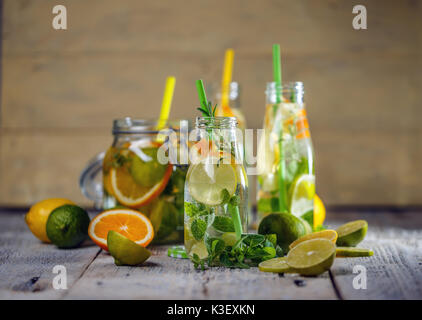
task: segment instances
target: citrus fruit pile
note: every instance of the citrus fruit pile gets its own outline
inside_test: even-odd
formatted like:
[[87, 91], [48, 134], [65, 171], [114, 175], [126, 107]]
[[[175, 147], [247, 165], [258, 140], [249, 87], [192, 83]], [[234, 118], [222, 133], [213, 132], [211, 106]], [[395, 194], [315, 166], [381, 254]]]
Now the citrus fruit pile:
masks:
[[318, 275], [330, 269], [336, 257], [368, 257], [373, 255], [373, 251], [368, 249], [354, 247], [363, 240], [366, 234], [368, 226], [367, 222], [363, 220], [352, 221], [341, 226], [336, 230], [325, 230], [311, 233], [306, 231], [303, 225], [303, 221], [292, 215], [287, 213], [273, 213], [264, 218], [259, 227], [258, 232], [262, 234], [276, 234], [278, 243], [282, 248], [284, 252], [288, 256], [275, 258], [259, 263], [259, 270], [264, 272], [287, 273], [297, 273], [308, 276], [314, 275]]
[[87, 237], [88, 226], [90, 222], [90, 218], [85, 210], [75, 205], [71, 200], [59, 198], [53, 198], [41, 201], [33, 205], [25, 216], [25, 220], [29, 228], [34, 235], [43, 242], [56, 244], [59, 248], [73, 248], [79, 246]]

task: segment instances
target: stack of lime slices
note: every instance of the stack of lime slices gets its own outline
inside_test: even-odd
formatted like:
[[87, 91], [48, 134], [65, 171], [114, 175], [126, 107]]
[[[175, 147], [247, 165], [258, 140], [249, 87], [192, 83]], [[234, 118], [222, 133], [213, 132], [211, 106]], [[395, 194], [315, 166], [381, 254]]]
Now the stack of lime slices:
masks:
[[341, 226], [336, 230], [325, 230], [308, 234], [303, 236], [292, 242], [289, 246], [289, 251], [286, 257], [281, 257], [261, 262], [259, 266], [260, 271], [280, 273], [298, 273], [302, 275], [310, 276], [318, 275], [330, 269], [336, 257], [368, 257], [373, 255], [373, 251], [369, 249], [354, 247], [364, 239], [367, 231], [368, 225], [365, 220], [357, 220], [345, 224]]

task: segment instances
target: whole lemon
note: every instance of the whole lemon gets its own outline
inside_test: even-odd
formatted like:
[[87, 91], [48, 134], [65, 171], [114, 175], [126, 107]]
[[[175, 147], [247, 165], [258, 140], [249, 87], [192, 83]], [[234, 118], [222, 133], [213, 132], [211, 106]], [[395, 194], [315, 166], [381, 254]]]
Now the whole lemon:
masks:
[[50, 199], [43, 200], [33, 205], [25, 216], [25, 220], [29, 228], [34, 235], [39, 239], [44, 242], [49, 243], [51, 242], [47, 235], [46, 228], [47, 220], [51, 212], [55, 209], [63, 205], [68, 204], [74, 204], [71, 200], [60, 198], [52, 198]]

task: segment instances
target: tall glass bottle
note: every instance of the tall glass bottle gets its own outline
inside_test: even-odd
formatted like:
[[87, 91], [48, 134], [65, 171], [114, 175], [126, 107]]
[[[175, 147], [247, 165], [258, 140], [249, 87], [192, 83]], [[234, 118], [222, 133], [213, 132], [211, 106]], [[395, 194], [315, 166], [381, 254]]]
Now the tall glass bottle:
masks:
[[[266, 215], [273, 212], [289, 212], [296, 216], [311, 220], [313, 216], [313, 203], [315, 192], [315, 182], [314, 155], [304, 101], [304, 87], [302, 82], [287, 83], [282, 87], [277, 87], [275, 82], [267, 83], [266, 98], [266, 108], [264, 124], [265, 131], [260, 140], [258, 147], [258, 181], [257, 204], [258, 218], [261, 219]], [[278, 98], [281, 102], [277, 103]]]
[[[248, 185], [246, 173], [243, 164], [243, 147], [236, 124], [236, 117], [217, 117], [213, 118], [199, 117], [196, 122], [196, 132], [197, 142], [190, 149], [190, 165], [186, 176], [185, 193], [184, 239], [186, 251], [192, 260], [195, 256], [202, 260], [209, 257], [211, 242], [216, 239], [220, 239], [226, 242], [228, 238], [232, 239], [247, 231], [247, 203]], [[218, 261], [213, 261], [213, 265], [218, 265]]]

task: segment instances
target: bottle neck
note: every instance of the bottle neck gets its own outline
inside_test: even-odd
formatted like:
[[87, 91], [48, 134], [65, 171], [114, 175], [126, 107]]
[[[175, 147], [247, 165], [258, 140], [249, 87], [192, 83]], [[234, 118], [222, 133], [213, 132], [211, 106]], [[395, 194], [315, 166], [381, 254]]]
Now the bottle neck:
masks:
[[237, 119], [234, 117], [197, 117], [196, 120], [196, 128], [199, 129], [236, 129], [237, 127]]
[[287, 83], [282, 86], [277, 86], [275, 82], [268, 82], [266, 90], [266, 100], [267, 104], [274, 104], [284, 102], [296, 103], [300, 105], [304, 105], [304, 86], [302, 82], [295, 82]]

